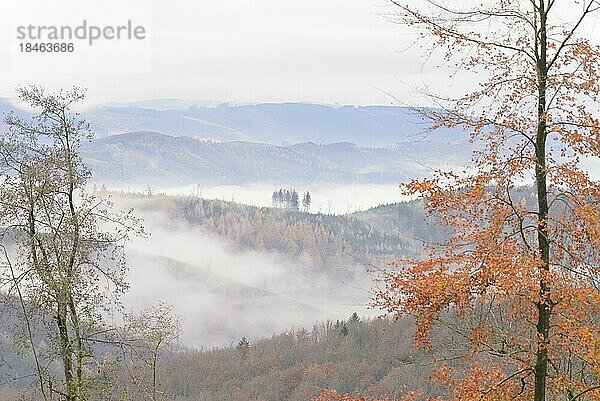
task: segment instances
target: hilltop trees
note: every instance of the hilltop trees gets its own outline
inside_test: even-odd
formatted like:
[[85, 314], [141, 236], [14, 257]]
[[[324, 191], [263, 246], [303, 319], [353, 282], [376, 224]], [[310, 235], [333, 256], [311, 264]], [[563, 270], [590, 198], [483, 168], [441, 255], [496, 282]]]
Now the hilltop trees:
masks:
[[[434, 48], [444, 48], [447, 61], [456, 61], [456, 68], [479, 73], [479, 89], [457, 99], [434, 98], [445, 108], [420, 111], [433, 122], [434, 128], [462, 126], [472, 131], [472, 138], [484, 144], [469, 170], [461, 172], [441, 172], [431, 179], [414, 181], [403, 187], [407, 195], [421, 194], [432, 217], [451, 230], [450, 239], [431, 247], [425, 260], [401, 260], [382, 279], [385, 286], [377, 295], [376, 304], [395, 316], [415, 316], [417, 344], [431, 348], [428, 338], [434, 326], [445, 324], [464, 340], [455, 352], [463, 363], [455, 370], [440, 362], [435, 377], [448, 388], [448, 398], [466, 400], [600, 400], [600, 325], [600, 258], [600, 187], [579, 164], [582, 159], [600, 157], [598, 102], [600, 93], [599, 48], [584, 37], [586, 24], [600, 8], [600, 3], [594, 0], [563, 2], [551, 0], [465, 2], [457, 3], [433, 0], [410, 2], [392, 1], [401, 21], [422, 33], [423, 39], [434, 38]], [[516, 196], [516, 188], [524, 182], [533, 184], [533, 196]]]
[[[5, 251], [4, 263], [9, 269], [8, 292], [18, 296], [21, 303], [24, 321], [29, 330], [29, 345], [36, 361], [39, 392], [36, 399], [50, 400], [58, 398], [68, 401], [86, 400], [94, 377], [89, 373], [93, 370], [92, 346], [100, 337], [103, 314], [127, 287], [124, 278], [125, 269], [124, 244], [131, 235], [142, 233], [139, 223], [130, 213], [117, 213], [107, 200], [86, 191], [85, 186], [90, 174], [81, 161], [78, 151], [81, 142], [91, 137], [88, 124], [69, 110], [73, 104], [83, 99], [84, 93], [77, 89], [50, 94], [37, 87], [18, 89], [20, 99], [39, 112], [31, 121], [8, 115], [5, 121], [9, 129], [0, 139], [0, 223], [2, 247]], [[36, 346], [29, 322], [38, 315], [47, 328], [46, 348]], [[60, 362], [62, 374], [56, 376], [47, 367], [56, 359]]]
[[241, 360], [242, 359], [246, 359], [247, 355], [250, 350], [250, 343], [247, 339], [246, 337], [242, 337], [241, 339], [236, 346], [236, 350], [239, 352]]
[[273, 207], [296, 211], [299, 210], [299, 197], [297, 191], [294, 189], [286, 189], [280, 188], [279, 190], [275, 191], [272, 196], [272, 203]]
[[[286, 189], [281, 188], [273, 192], [272, 197], [272, 206], [276, 208], [281, 208], [289, 210], [296, 211], [300, 210], [300, 200], [298, 192], [294, 188]], [[308, 212], [309, 207], [311, 202], [310, 193], [307, 191], [304, 195], [302, 201], [303, 212]]]
[[307, 190], [303, 196], [302, 202], [303, 210], [304, 212], [308, 213], [311, 203], [311, 196], [309, 192]]

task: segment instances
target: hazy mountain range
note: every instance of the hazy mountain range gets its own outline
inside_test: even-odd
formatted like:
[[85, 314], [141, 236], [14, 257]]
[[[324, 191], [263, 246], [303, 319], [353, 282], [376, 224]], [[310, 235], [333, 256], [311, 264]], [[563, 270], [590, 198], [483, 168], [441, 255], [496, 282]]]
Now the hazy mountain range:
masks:
[[384, 148], [364, 148], [347, 142], [319, 145], [311, 142], [282, 146], [249, 142], [217, 142], [184, 137], [174, 137], [155, 132], [133, 132], [99, 139], [84, 146], [83, 153], [88, 165], [93, 169], [95, 181], [105, 183], [165, 185], [198, 184], [208, 185], [235, 184], [246, 184], [259, 182], [282, 183], [396, 183], [404, 179], [425, 175], [433, 168], [462, 165], [468, 158], [471, 147], [464, 144], [447, 144], [428, 141], [401, 144]]
[[[177, 98], [117, 104], [95, 108], [82, 113], [91, 123], [97, 139], [83, 147], [83, 155], [93, 171], [95, 181], [110, 184], [141, 185], [172, 185], [200, 184], [205, 185], [266, 183], [396, 183], [407, 178], [423, 177], [434, 168], [455, 167], [466, 163], [472, 150], [467, 134], [461, 130], [442, 130], [427, 134], [425, 122], [407, 108], [388, 106], [340, 106], [294, 103], [214, 106], [207, 102], [196, 106]], [[0, 99], [0, 113], [15, 109], [10, 103]], [[26, 116], [26, 112], [18, 110], [18, 114]]]
[[166, 103], [157, 101], [136, 102], [131, 105], [107, 106], [91, 110], [85, 114], [100, 135], [116, 134], [134, 131], [155, 131], [175, 136], [186, 136], [223, 141], [243, 141], [280, 144], [308, 142], [323, 143], [348, 142], [363, 146], [383, 146], [416, 141], [426, 138], [438, 142], [464, 142], [466, 136], [459, 130], [441, 130], [431, 134], [427, 134], [427, 124], [415, 112], [403, 107], [389, 106], [339, 106], [297, 103], [270, 103], [250, 105], [231, 105], [225, 104], [214, 107], [192, 105], [186, 108], [162, 109], [186, 104], [172, 100]]

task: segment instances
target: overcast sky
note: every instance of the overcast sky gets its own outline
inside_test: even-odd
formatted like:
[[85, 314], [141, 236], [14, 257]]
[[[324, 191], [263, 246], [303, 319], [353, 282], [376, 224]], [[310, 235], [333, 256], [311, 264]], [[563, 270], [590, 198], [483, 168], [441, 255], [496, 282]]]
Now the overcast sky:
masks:
[[[87, 87], [92, 103], [160, 98], [241, 102], [291, 101], [354, 104], [388, 104], [392, 102], [391, 94], [404, 101], [421, 104], [410, 87], [428, 85], [441, 94], [461, 94], [470, 83], [468, 76], [449, 79], [449, 74], [434, 57], [424, 64], [424, 56], [418, 48], [407, 49], [414, 41], [414, 36], [403, 27], [388, 20], [394, 9], [385, 0], [73, 0], [0, 0], [0, 97], [12, 97], [17, 84], [38, 83], [53, 88], [75, 85]], [[76, 41], [73, 54], [21, 53], [17, 36], [17, 26], [79, 26], [84, 19], [90, 24], [102, 27], [124, 25], [130, 19], [134, 26], [143, 26], [147, 33], [145, 40], [97, 41], [92, 46]], [[581, 6], [570, 0], [561, 2], [562, 13]]]
[[[178, 98], [237, 102], [296, 101], [354, 104], [389, 104], [392, 100], [386, 92], [408, 98], [406, 83], [420, 83], [423, 79], [448, 87], [447, 75], [436, 71], [435, 65], [429, 63], [422, 77], [422, 57], [413, 51], [403, 51], [413, 38], [404, 29], [386, 19], [391, 10], [384, 0], [167, 0], [87, 0], [1, 0], [0, 5], [0, 71], [3, 77], [0, 83], [0, 97], [12, 97], [16, 84], [39, 83], [52, 87], [77, 85], [89, 88], [89, 97], [95, 102], [161, 98]], [[20, 54], [17, 26], [80, 25], [83, 19], [97, 26], [126, 24], [128, 19], [147, 30], [147, 39], [140, 41], [98, 41], [91, 46], [77, 42], [74, 54]]]

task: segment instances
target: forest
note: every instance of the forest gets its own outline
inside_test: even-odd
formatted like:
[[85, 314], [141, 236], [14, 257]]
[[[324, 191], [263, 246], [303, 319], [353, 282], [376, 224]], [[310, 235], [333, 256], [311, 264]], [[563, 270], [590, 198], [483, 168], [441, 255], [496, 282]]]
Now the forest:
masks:
[[[343, 320], [316, 323], [312, 328], [292, 328], [271, 337], [245, 343], [240, 342], [224, 347], [209, 349], [191, 349], [178, 346], [171, 347], [162, 352], [158, 372], [158, 386], [161, 398], [178, 401], [205, 400], [225, 401], [246, 400], [276, 401], [281, 400], [309, 400], [318, 396], [322, 388], [334, 388], [351, 393], [359, 392], [375, 397], [405, 393], [407, 387], [431, 394], [443, 394], [444, 389], [426, 380], [431, 375], [430, 352], [413, 349], [411, 342], [411, 323], [408, 319], [394, 324], [386, 319], [365, 320], [355, 315]], [[137, 386], [143, 381], [150, 381], [150, 371], [142, 365], [124, 365], [123, 353], [106, 348], [99, 353], [102, 362], [95, 374], [96, 395], [89, 399], [98, 400], [112, 399], [145, 400], [149, 396]], [[13, 350], [7, 338], [2, 341], [4, 353], [0, 370], [2, 379], [8, 381], [14, 375], [27, 372], [32, 365]], [[17, 381], [11, 386], [3, 386], [0, 395], [5, 400], [19, 400], [19, 392], [27, 387]], [[446, 350], [436, 349], [440, 356], [448, 354]]]
[[[0, 143], [0, 278], [2, 325], [0, 329], [0, 399], [10, 401], [182, 400], [317, 401], [600, 401], [600, 185], [592, 162], [600, 159], [600, 48], [592, 36], [600, 6], [599, 0], [505, 0], [480, 2], [428, 0], [409, 2], [390, 0], [391, 20], [416, 35], [414, 48], [450, 70], [450, 81], [466, 76], [475, 86], [457, 96], [441, 95], [442, 86], [419, 91], [431, 103], [411, 109], [432, 131], [449, 128], [465, 131], [476, 148], [468, 166], [438, 170], [416, 160], [427, 173], [403, 178], [397, 189], [406, 201], [348, 214], [310, 213], [311, 193], [300, 194], [285, 180], [273, 182], [272, 207], [257, 207], [194, 196], [140, 194], [98, 189], [81, 152], [94, 137], [93, 126], [76, 110], [87, 94], [78, 87], [52, 91], [36, 85], [17, 87], [18, 100], [35, 114], [6, 113]], [[160, 288], [168, 285], [167, 276], [152, 276], [154, 265], [170, 265], [170, 274], [182, 278], [173, 290], [198, 309], [210, 302], [209, 285], [225, 289], [210, 317], [232, 330], [249, 316], [230, 314], [228, 295], [237, 291], [262, 323], [290, 317], [259, 308], [266, 297], [279, 306], [300, 305], [312, 317], [327, 306], [317, 292], [338, 294], [332, 286], [345, 274], [366, 266], [374, 274], [367, 292], [370, 307], [380, 318], [355, 314], [296, 326], [260, 338], [244, 333], [234, 343], [211, 347], [185, 345], [184, 320], [176, 306], [157, 298]], [[142, 260], [144, 307], [133, 308], [124, 301], [131, 290], [132, 243], [150, 239], [149, 226], [160, 236], [151, 246], [165, 248], [183, 240], [167, 228], [191, 229], [194, 264], [155, 253]], [[235, 263], [199, 268], [222, 243]], [[313, 272], [314, 304], [296, 273]], [[267, 280], [244, 283], [224, 274], [233, 270], [241, 277], [267, 272]], [[277, 272], [285, 285], [283, 291], [266, 291]], [[195, 272], [206, 286], [190, 294]], [[301, 175], [313, 174], [300, 163]], [[182, 255], [191, 249], [175, 248]]]
[[423, 243], [432, 243], [443, 238], [444, 232], [434, 228], [418, 201], [384, 205], [366, 211], [340, 215], [301, 212], [293, 209], [250, 206], [222, 200], [205, 199], [195, 196], [179, 196], [110, 191], [104, 192], [98, 188], [99, 193], [109, 196], [117, 203], [128, 205], [135, 204], [138, 210], [165, 212], [175, 221], [179, 219], [187, 224], [226, 239], [234, 250], [256, 250], [277, 251], [297, 257], [303, 257], [303, 264], [308, 269], [342, 269], [352, 261], [381, 266], [402, 256], [416, 257], [424, 253]]

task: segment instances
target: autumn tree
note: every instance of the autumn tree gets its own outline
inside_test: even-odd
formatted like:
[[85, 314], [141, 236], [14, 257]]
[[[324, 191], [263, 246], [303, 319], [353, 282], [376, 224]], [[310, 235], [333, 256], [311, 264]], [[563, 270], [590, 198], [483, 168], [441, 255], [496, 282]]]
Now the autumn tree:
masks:
[[455, 370], [440, 362], [435, 377], [447, 386], [449, 398], [467, 400], [600, 400], [600, 292], [599, 267], [600, 233], [599, 184], [580, 163], [600, 156], [598, 97], [600, 93], [599, 59], [600, 48], [585, 37], [600, 7], [599, 1], [507, 0], [450, 2], [441, 0], [391, 1], [396, 21], [412, 28], [420, 37], [420, 43], [430, 43], [433, 57], [438, 49], [459, 74], [467, 72], [478, 87], [458, 99], [431, 95], [439, 107], [418, 110], [432, 122], [432, 128], [461, 127], [469, 131], [473, 141], [481, 145], [470, 166], [463, 171], [441, 172], [428, 179], [413, 181], [402, 187], [407, 195], [420, 195], [430, 215], [450, 232], [449, 240], [429, 246], [429, 256], [422, 260], [400, 260], [382, 278], [383, 286], [376, 296], [376, 305], [397, 317], [408, 315], [416, 317], [416, 340], [419, 345], [429, 347], [428, 336], [438, 324], [444, 324], [463, 340], [456, 356], [461, 363]]
[[[19, 99], [38, 112], [32, 119], [26, 119], [10, 114], [4, 120], [9, 129], [0, 136], [0, 239], [5, 258], [4, 264], [9, 267], [9, 293], [18, 294], [37, 369], [36, 374], [39, 380], [37, 399], [50, 400], [58, 398], [68, 401], [88, 400], [93, 377], [89, 373], [94, 369], [93, 347], [101, 331], [103, 314], [118, 300], [119, 296], [127, 287], [124, 277], [125, 272], [124, 245], [130, 236], [142, 232], [138, 221], [130, 212], [122, 213], [114, 209], [111, 203], [101, 196], [87, 192], [86, 187], [90, 174], [81, 159], [79, 152], [81, 142], [92, 138], [88, 123], [70, 110], [73, 105], [84, 98], [84, 93], [77, 88], [50, 94], [38, 87], [18, 89]], [[49, 345], [42, 356], [36, 349], [36, 343], [33, 339], [30, 321], [35, 314], [47, 327], [45, 343]], [[48, 366], [56, 360], [60, 362], [63, 374], [54, 376]]]

